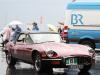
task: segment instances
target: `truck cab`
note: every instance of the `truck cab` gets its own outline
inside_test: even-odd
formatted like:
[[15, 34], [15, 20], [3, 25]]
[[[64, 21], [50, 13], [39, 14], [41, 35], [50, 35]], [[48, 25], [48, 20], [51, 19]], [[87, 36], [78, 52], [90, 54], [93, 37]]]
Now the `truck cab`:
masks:
[[100, 48], [100, 2], [71, 2], [73, 3], [69, 3], [67, 6], [66, 10], [66, 14], [65, 14], [66, 16], [65, 25], [68, 26], [67, 35], [67, 39], [69, 40], [66, 40], [70, 43], [74, 43], [81, 44], [89, 46], [94, 49], [96, 48]]

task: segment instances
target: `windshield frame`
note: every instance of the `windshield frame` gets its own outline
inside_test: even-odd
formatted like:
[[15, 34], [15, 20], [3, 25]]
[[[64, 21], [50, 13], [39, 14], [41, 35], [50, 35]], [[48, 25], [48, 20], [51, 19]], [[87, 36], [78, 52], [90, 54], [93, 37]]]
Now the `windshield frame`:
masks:
[[[47, 32], [43, 32], [39, 33], [32, 33], [29, 34], [30, 36], [34, 43], [41, 43], [50, 42], [58, 42], [56, 41], [61, 42], [62, 42], [62, 41], [61, 37], [59, 33], [55, 33]], [[47, 41], [41, 41], [41, 40], [41, 38], [37, 38], [40, 39], [36, 41], [38, 41], [38, 42], [34, 41], [37, 39], [34, 39], [35, 38], [34, 36], [36, 34], [37, 35], [38, 34], [39, 36], [42, 35], [43, 33], [42, 39], [45, 33], [45, 37], [47, 33], [47, 35], [52, 34], [50, 35], [55, 36], [56, 35], [58, 39], [58, 40], [55, 39], [54, 41], [54, 37], [52, 41], [52, 39], [50, 40], [47, 39]], [[32, 35], [33, 34], [33, 36], [32, 36]], [[53, 34], [55, 35], [52, 35]], [[34, 38], [33, 38], [32, 37], [33, 37], [34, 37]], [[40, 35], [39, 35], [39, 34], [40, 34]], [[39, 41], [40, 40], [40, 41], [40, 42]]]

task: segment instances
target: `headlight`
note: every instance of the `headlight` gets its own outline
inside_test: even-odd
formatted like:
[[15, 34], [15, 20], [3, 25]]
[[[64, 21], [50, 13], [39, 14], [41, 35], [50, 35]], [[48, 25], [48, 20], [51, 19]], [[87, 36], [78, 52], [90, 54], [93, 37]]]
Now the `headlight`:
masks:
[[96, 52], [92, 49], [90, 49], [89, 51], [90, 53], [94, 53]]
[[55, 51], [51, 50], [47, 52], [47, 56], [50, 57], [54, 57], [52, 58], [57, 57], [57, 53]]

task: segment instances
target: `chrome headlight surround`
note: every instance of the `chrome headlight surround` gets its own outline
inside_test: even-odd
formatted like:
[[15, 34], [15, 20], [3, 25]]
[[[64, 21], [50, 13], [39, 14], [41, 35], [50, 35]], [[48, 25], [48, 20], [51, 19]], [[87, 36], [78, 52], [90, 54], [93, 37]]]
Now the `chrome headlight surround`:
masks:
[[95, 50], [91, 49], [89, 49], [89, 52], [92, 58], [96, 57], [95, 56]]
[[53, 50], [51, 50], [47, 52], [47, 56], [51, 58], [56, 58], [58, 56], [56, 52]]
[[96, 52], [92, 49], [89, 49], [90, 54], [91, 53], [95, 53]]
[[91, 53], [95, 53], [95, 50], [91, 49], [89, 49], [90, 54]]

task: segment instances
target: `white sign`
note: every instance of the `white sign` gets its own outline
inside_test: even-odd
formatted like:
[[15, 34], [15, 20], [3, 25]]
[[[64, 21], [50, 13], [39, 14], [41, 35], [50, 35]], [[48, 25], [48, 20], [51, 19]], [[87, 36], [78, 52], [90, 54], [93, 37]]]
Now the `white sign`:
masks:
[[73, 10], [66, 10], [66, 21], [65, 19], [66, 25], [100, 25], [100, 10], [86, 10], [88, 9], [80, 10], [82, 9], [78, 10], [79, 9], [75, 10], [77, 9]]

